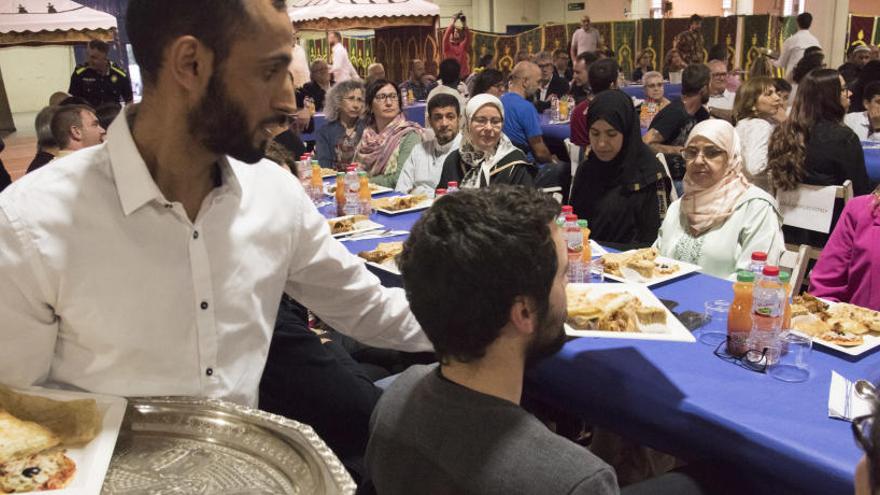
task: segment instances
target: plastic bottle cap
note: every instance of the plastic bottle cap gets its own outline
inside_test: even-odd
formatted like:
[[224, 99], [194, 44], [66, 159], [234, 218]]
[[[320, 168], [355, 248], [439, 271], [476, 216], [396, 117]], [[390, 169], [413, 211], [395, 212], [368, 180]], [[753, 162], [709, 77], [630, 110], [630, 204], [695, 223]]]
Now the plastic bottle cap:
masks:
[[337, 172], [337, 177], [344, 177], [345, 175], [345, 173], [343, 172]]
[[583, 229], [588, 228], [588, 221], [583, 219], [579, 219], [581, 220], [577, 220], [577, 226]]
[[359, 171], [358, 174], [359, 177], [366, 177], [367, 175], [366, 171]]
[[775, 266], [768, 265], [763, 268], [763, 275], [775, 277], [778, 276], [780, 272], [779, 267]]
[[566, 214], [565, 217], [565, 221], [568, 222], [575, 222], [578, 220], [577, 215], [571, 214]]
[[737, 273], [737, 282], [754, 283], [756, 274], [754, 272], [745, 270], [739, 270]]
[[356, 171], [357, 170], [357, 166], [355, 165], [350, 165], [347, 169], [348, 172]]
[[449, 183], [448, 181], [448, 188], [457, 188], [458, 186], [458, 182], [454, 181], [450, 181]]
[[561, 212], [564, 214], [573, 213], [573, 207], [570, 205], [563, 205], [561, 208]]
[[444, 195], [447, 193], [447, 189], [442, 188], [438, 188], [436, 191], [435, 195], [439, 196], [440, 195]]
[[751, 258], [754, 261], [762, 261], [766, 262], [767, 258], [768, 257], [766, 252], [756, 251], [752, 253]]
[[780, 272], [779, 274], [779, 278], [781, 282], [786, 282], [790, 281], [791, 275], [789, 272]]

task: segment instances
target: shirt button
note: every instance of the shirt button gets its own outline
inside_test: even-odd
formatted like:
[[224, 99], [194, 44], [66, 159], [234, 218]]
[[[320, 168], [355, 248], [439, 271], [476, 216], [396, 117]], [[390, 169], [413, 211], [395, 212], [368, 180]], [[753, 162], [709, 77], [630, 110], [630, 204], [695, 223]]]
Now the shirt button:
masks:
[[208, 376], [212, 376], [214, 372], [213, 373], [213, 369], [209, 367], [209, 368], [206, 369], [206, 375]]
[[203, 310], [207, 310], [209, 306], [208, 302], [206, 301], [202, 301], [200, 305], [201, 309]]
[[199, 233], [197, 230], [193, 232], [193, 239], [198, 239], [199, 237]]

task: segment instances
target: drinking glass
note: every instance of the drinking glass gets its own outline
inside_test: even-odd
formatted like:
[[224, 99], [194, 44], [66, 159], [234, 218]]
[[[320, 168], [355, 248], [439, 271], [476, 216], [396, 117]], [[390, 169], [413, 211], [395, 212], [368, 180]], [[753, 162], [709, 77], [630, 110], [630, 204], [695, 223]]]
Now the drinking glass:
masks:
[[807, 380], [810, 374], [808, 363], [812, 348], [812, 339], [791, 333], [780, 336], [782, 348], [787, 348], [787, 352], [781, 352], [775, 362], [771, 362], [767, 372], [773, 377], [782, 381], [791, 382], [802, 382]]
[[600, 257], [592, 259], [589, 268], [589, 272], [587, 277], [585, 277], [585, 282], [590, 283], [600, 283], [604, 282], [604, 263]]
[[727, 338], [727, 328], [728, 316], [731, 302], [727, 300], [715, 300], [704, 303], [704, 324], [700, 331], [699, 340], [702, 343], [713, 346], [717, 346]]

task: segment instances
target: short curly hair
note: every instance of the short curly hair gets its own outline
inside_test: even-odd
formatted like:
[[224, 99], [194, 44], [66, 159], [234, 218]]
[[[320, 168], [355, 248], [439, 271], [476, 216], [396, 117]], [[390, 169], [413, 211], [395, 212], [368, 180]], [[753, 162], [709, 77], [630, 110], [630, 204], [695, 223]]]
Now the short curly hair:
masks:
[[339, 120], [340, 108], [344, 97], [353, 91], [360, 90], [362, 94], [365, 92], [365, 87], [362, 81], [357, 79], [350, 79], [338, 83], [331, 88], [327, 94], [325, 100], [324, 112], [326, 121], [331, 122]]
[[488, 346], [497, 339], [501, 330], [509, 321], [511, 308], [517, 298], [525, 297], [534, 301], [538, 318], [544, 319], [549, 311], [549, 296], [559, 265], [550, 225], [560, 212], [560, 205], [550, 196], [536, 189], [517, 186], [500, 185], [476, 190], [462, 190], [440, 198], [415, 225], [397, 260], [412, 311], [433, 344], [439, 361], [446, 363], [453, 359], [462, 363], [482, 358]]

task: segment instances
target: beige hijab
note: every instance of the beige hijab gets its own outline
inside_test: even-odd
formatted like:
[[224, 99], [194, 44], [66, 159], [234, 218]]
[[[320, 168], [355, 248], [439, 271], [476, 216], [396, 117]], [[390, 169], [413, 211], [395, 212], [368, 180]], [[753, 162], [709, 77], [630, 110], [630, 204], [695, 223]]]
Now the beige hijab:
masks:
[[693, 182], [687, 172], [684, 179], [684, 194], [681, 199], [682, 203], [681, 211], [691, 235], [698, 236], [722, 224], [731, 216], [739, 201], [750, 185], [742, 171], [743, 161], [740, 140], [733, 126], [724, 120], [710, 119], [697, 124], [690, 133], [686, 145], [698, 136], [702, 136], [726, 152], [727, 156], [726, 172], [718, 182], [708, 187], [702, 187]]

